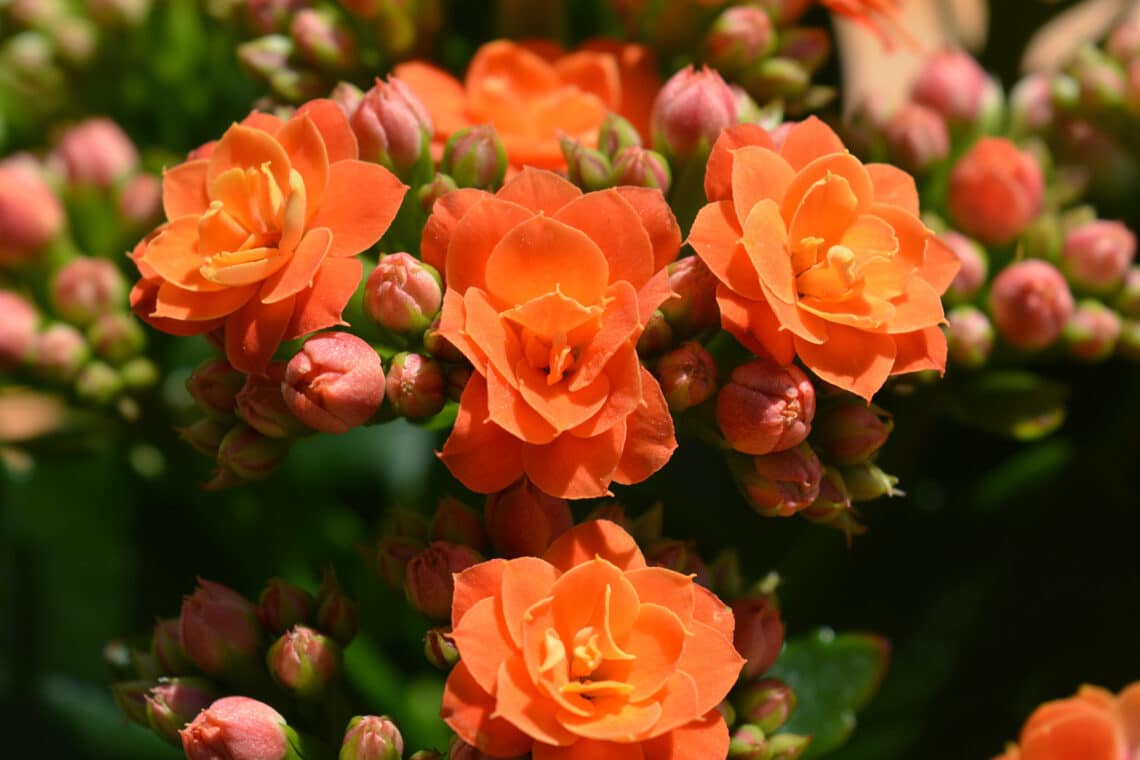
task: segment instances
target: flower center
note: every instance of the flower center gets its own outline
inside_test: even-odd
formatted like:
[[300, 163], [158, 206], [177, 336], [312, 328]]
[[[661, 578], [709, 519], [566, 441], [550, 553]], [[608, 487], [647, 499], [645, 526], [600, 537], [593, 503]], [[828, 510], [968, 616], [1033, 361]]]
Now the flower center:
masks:
[[553, 385], [563, 380], [565, 376], [573, 372], [576, 360], [576, 352], [568, 343], [566, 331], [557, 329], [548, 340], [524, 328], [522, 338], [525, 357], [530, 366], [535, 369], [547, 371], [547, 385]]
[[855, 268], [857, 259], [855, 253], [848, 247], [841, 245], [832, 245], [827, 251], [823, 259], [798, 275], [797, 284], [800, 295], [809, 295], [828, 300], [840, 298], [848, 292], [856, 282]]

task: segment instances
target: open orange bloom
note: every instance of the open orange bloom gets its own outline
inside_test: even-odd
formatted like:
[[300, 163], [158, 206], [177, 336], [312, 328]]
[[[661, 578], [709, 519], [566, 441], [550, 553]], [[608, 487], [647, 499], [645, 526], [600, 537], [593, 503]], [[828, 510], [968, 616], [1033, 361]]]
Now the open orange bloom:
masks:
[[493, 757], [513, 757], [530, 752], [533, 760], [689, 760], [726, 757], [729, 741], [726, 724], [716, 707], [735, 683], [743, 663], [732, 642], [732, 611], [690, 577], [665, 568], [649, 567], [630, 535], [611, 521], [590, 521], [570, 530], [551, 545], [544, 558], [494, 559], [457, 574], [452, 612], [453, 635], [462, 659], [448, 677], [441, 713], [448, 725], [464, 740]]
[[671, 293], [665, 266], [677, 256], [681, 237], [674, 216], [658, 190], [624, 187], [586, 194], [553, 172], [526, 168], [495, 194], [469, 189], [452, 192], [438, 200], [424, 230], [421, 256], [445, 275], [446, 286], [439, 331], [471, 361], [475, 370], [461, 397], [457, 421], [439, 456], [452, 472], [469, 489], [486, 494], [502, 490], [524, 474], [543, 492], [566, 499], [605, 496], [610, 482], [638, 483], [663, 466], [676, 446], [671, 418], [657, 381], [639, 363], [635, 345], [650, 315]]
[[143, 277], [131, 294], [134, 312], [157, 329], [181, 335], [201, 334], [223, 327], [227, 359], [237, 369], [250, 373], [263, 371], [280, 342], [340, 323], [342, 311], [360, 280], [363, 265], [352, 257], [376, 243], [394, 218], [406, 189], [391, 173], [378, 165], [359, 161], [356, 140], [340, 108], [326, 99], [305, 104], [287, 123], [269, 114], [256, 113], [229, 128], [220, 140], [195, 151], [194, 158], [163, 173], [163, 202], [168, 221], [141, 242], [132, 255]]
[[851, 19], [877, 35], [886, 47], [890, 47], [893, 38], [899, 38], [916, 50], [919, 46], [917, 40], [905, 30], [901, 22], [902, 13], [901, 8], [903, 0], [820, 0], [822, 4], [832, 12]]
[[1011, 747], [996, 760], [1136, 760], [1140, 755], [1140, 681], [1126, 688], [1117, 696], [1097, 687], [1083, 686], [1074, 697], [1044, 703], [1033, 712], [1022, 729], [1018, 746]]
[[396, 66], [394, 74], [410, 86], [426, 105], [436, 129], [434, 139], [440, 147], [454, 131], [477, 124], [491, 124], [503, 141], [511, 167], [533, 166], [554, 169], [566, 167], [559, 143], [560, 133], [595, 148], [598, 129], [607, 111], [626, 116], [647, 140], [650, 109], [660, 83], [651, 52], [643, 46], [602, 40], [592, 41], [576, 52], [566, 53], [554, 42], [518, 43], [501, 39], [483, 45], [471, 60], [463, 84], [441, 69], [419, 60]]
[[723, 327], [758, 354], [788, 365], [796, 355], [822, 379], [869, 400], [891, 374], [946, 367], [946, 340], [938, 325], [945, 320], [941, 297], [959, 269], [959, 261], [918, 218], [918, 198], [912, 177], [894, 167], [880, 164], [862, 165], [828, 126], [813, 117], [791, 128], [778, 152], [768, 134], [756, 125], [738, 125], [725, 131], [715, 145], [707, 167], [705, 188], [709, 203], [698, 213], [688, 241], [719, 280], [717, 295]]

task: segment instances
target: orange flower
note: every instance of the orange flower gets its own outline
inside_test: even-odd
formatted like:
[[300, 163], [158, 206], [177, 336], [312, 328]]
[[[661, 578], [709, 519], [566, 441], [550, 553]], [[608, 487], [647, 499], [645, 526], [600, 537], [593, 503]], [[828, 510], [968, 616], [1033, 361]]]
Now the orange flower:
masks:
[[440, 455], [452, 473], [470, 489], [484, 494], [503, 490], [525, 473], [540, 490], [563, 499], [605, 496], [609, 482], [638, 483], [663, 466], [676, 446], [671, 418], [656, 380], [639, 363], [635, 346], [648, 318], [671, 293], [665, 266], [677, 256], [681, 236], [672, 213], [658, 190], [624, 187], [585, 194], [555, 173], [527, 168], [494, 195], [470, 188], [450, 193], [438, 200], [423, 232], [422, 258], [445, 274], [446, 287], [439, 332], [472, 362], [475, 372], [464, 389], [455, 426]]
[[903, 28], [901, 7], [904, 0], [820, 0], [822, 4], [832, 12], [849, 18], [866, 28], [878, 36], [886, 48], [890, 47], [894, 37], [904, 40], [910, 47], [918, 49], [918, 41]]
[[766, 131], [754, 125], [738, 125], [725, 131], [715, 145], [706, 171], [705, 188], [709, 203], [698, 213], [688, 241], [719, 280], [717, 295], [723, 327], [758, 354], [788, 365], [796, 355], [822, 379], [869, 399], [892, 374], [945, 367], [946, 342], [939, 325], [945, 318], [940, 297], [958, 272], [958, 260], [918, 218], [918, 198], [912, 178], [894, 166], [859, 163], [829, 127], [813, 117], [790, 128], [778, 152]]
[[1118, 696], [1097, 687], [1083, 686], [1075, 696], [1045, 703], [1031, 714], [1020, 733], [1020, 747], [1012, 746], [996, 760], [1131, 760], [1140, 754], [1140, 681], [1125, 688]]
[[458, 736], [493, 757], [513, 757], [530, 752], [533, 760], [672, 760], [726, 757], [729, 741], [726, 725], [716, 707], [736, 681], [743, 662], [732, 643], [733, 619], [730, 608], [688, 576], [663, 568], [649, 566], [631, 537], [615, 523], [594, 520], [573, 528], [551, 545], [544, 558], [495, 559], [469, 568], [456, 577], [452, 614], [453, 636], [462, 658], [447, 680], [441, 715]]
[[163, 173], [163, 203], [168, 221], [141, 242], [132, 255], [142, 275], [130, 298], [135, 313], [159, 330], [181, 335], [203, 334], [222, 326], [228, 362], [243, 372], [262, 372], [280, 343], [341, 322], [341, 312], [360, 280], [363, 265], [352, 257], [376, 243], [391, 223], [406, 189], [388, 170], [359, 160], [356, 140], [342, 111], [332, 101], [318, 100], [305, 105], [287, 122], [259, 112], [230, 127], [219, 141], [198, 149], [190, 160]]
[[616, 112], [630, 120], [647, 140], [650, 107], [660, 84], [651, 52], [642, 46], [598, 39], [569, 54], [555, 43], [542, 41], [521, 45], [504, 39], [483, 44], [469, 64], [464, 83], [428, 63], [415, 61], [398, 65], [393, 73], [411, 87], [426, 105], [436, 129], [434, 139], [440, 147], [454, 131], [476, 124], [490, 123], [503, 141], [512, 167], [528, 165], [556, 170], [566, 167], [558, 139], [561, 133], [595, 148], [598, 129], [607, 111]]

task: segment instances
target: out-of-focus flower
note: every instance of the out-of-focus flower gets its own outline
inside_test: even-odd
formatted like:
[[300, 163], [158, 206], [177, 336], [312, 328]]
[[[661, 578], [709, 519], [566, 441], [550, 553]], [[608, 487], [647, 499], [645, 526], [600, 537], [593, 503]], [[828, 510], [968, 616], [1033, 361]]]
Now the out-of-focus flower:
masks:
[[1051, 264], [1038, 260], [1024, 260], [1007, 266], [994, 279], [990, 295], [991, 313], [998, 332], [1004, 340], [1016, 347], [1026, 349], [1040, 349], [1048, 346], [1058, 339], [1074, 309], [1074, 299], [1062, 274]]
[[113, 121], [104, 117], [96, 117], [80, 122], [65, 131], [54, 151], [54, 156], [59, 160], [70, 183], [91, 185], [107, 189], [136, 170], [139, 159], [137, 149], [120, 127]]
[[1005, 245], [1018, 236], [1040, 212], [1044, 193], [1044, 180], [1041, 168], [1035, 158], [1007, 139], [998, 137], [982, 137], [955, 164], [949, 179], [948, 198], [949, 211], [955, 223], [962, 231], [986, 244]]
[[59, 201], [45, 180], [35, 160], [25, 155], [15, 155], [0, 161], [0, 267], [34, 259], [63, 228], [65, 221], [64, 211]]
[[247, 424], [238, 424], [231, 429], [222, 440], [218, 447], [217, 460], [222, 477], [211, 482], [207, 487], [219, 488], [228, 486], [224, 476], [234, 474], [243, 480], [260, 480], [269, 477], [284, 460], [289, 448], [290, 439], [268, 437]]
[[203, 334], [222, 327], [227, 358], [234, 367], [245, 372], [262, 372], [280, 343], [341, 322], [341, 313], [360, 280], [362, 264], [352, 257], [375, 243], [393, 220], [406, 188], [384, 167], [357, 160], [357, 142], [340, 108], [327, 99], [307, 103], [287, 122], [259, 112], [228, 129], [220, 141], [197, 152], [197, 157], [164, 173], [164, 206], [169, 221], [138, 247], [133, 256], [143, 278], [132, 293], [132, 307], [139, 316], [161, 330], [178, 334]]
[[39, 315], [34, 306], [26, 299], [12, 291], [0, 290], [0, 314], [4, 315], [0, 322], [0, 371], [20, 365], [29, 358], [36, 344]]
[[729, 379], [717, 396], [716, 418], [721, 431], [732, 448], [745, 454], [760, 455], [790, 448], [805, 440], [810, 432], [816, 408], [815, 390], [810, 380], [798, 367], [791, 365], [782, 367], [768, 360], [757, 359], [734, 368]]
[[1031, 714], [1021, 730], [1018, 746], [1012, 746], [996, 760], [1063, 760], [1070, 758], [1085, 760], [1119, 760], [1130, 757], [1130, 753], [1140, 744], [1140, 683], [1133, 683], [1116, 695], [1094, 686], [1082, 686], [1075, 696], [1044, 703]]
[[985, 285], [988, 274], [988, 260], [984, 249], [974, 241], [956, 231], [946, 231], [940, 237], [946, 245], [959, 259], [961, 267], [947, 292], [958, 298], [967, 299], [972, 297]]
[[395, 253], [383, 256], [366, 281], [363, 302], [366, 314], [378, 324], [387, 329], [399, 333], [422, 333], [432, 322], [438, 313], [442, 302], [442, 291], [439, 273], [431, 266], [406, 253]]
[[549, 545], [573, 525], [573, 520], [567, 500], [549, 495], [538, 489], [524, 477], [504, 490], [488, 495], [485, 506], [484, 515], [487, 531], [495, 548], [500, 555], [508, 559], [523, 556], [541, 556]]
[[714, 358], [701, 344], [694, 341], [688, 341], [658, 359], [655, 374], [660, 382], [663, 394], [670, 409], [675, 412], [681, 412], [702, 403], [713, 396], [717, 388], [717, 368]]
[[385, 716], [358, 716], [350, 719], [337, 760], [402, 760], [404, 749], [404, 741], [398, 728], [392, 720]]
[[543, 41], [523, 44], [498, 39], [482, 46], [471, 60], [462, 84], [445, 72], [425, 62], [416, 61], [396, 66], [395, 75], [407, 83], [425, 103], [436, 128], [435, 140], [441, 145], [456, 131], [475, 124], [491, 124], [504, 142], [511, 166], [518, 168], [526, 165], [555, 169], [565, 166], [558, 139], [561, 132], [591, 148], [596, 147], [598, 130], [607, 111], [614, 111], [633, 121], [644, 137], [647, 133], [647, 110], [643, 104], [656, 93], [659, 83], [649, 52], [637, 45], [595, 46], [602, 49], [583, 49], [566, 54], [555, 43]]
[[992, 323], [985, 313], [970, 304], [952, 308], [947, 314], [948, 324], [946, 328], [949, 361], [953, 364], [969, 368], [976, 368], [984, 365], [993, 348], [995, 333]]
[[394, 76], [385, 81], [377, 78], [373, 87], [367, 91], [351, 115], [350, 122], [359, 143], [361, 159], [380, 163], [400, 175], [405, 176], [418, 165], [430, 161], [429, 148], [434, 132], [433, 124], [424, 104], [406, 83]]
[[706, 35], [704, 42], [707, 59], [718, 70], [731, 77], [739, 73], [774, 50], [778, 38], [771, 14], [761, 6], [753, 4], [728, 6], [716, 19]]
[[325, 9], [303, 8], [293, 14], [289, 30], [292, 38], [296, 44], [298, 53], [312, 64], [334, 70], [344, 70], [354, 65], [357, 59], [357, 54], [355, 38], [350, 30], [336, 14]]
[[912, 90], [912, 99], [936, 111], [946, 120], [955, 124], [971, 124], [977, 121], [982, 112], [989, 91], [992, 85], [985, 71], [972, 56], [961, 50], [947, 50], [931, 56], [915, 81]]
[[187, 657], [181, 643], [179, 622], [177, 618], [157, 620], [151, 640], [151, 654], [163, 674], [176, 676], [189, 672], [193, 666]]
[[134, 226], [151, 225], [160, 218], [162, 210], [162, 183], [155, 175], [140, 172], [130, 179], [123, 188], [119, 197], [118, 206], [119, 213], [127, 223]]
[[752, 508], [764, 516], [790, 516], [810, 506], [819, 497], [822, 474], [822, 465], [814, 450], [805, 442], [795, 447], [759, 456], [734, 458], [730, 462], [736, 480]]
[[424, 229], [422, 256], [444, 274], [446, 290], [439, 332], [472, 362], [475, 372], [464, 388], [456, 423], [440, 455], [446, 466], [470, 489], [484, 494], [504, 489], [524, 474], [544, 492], [569, 499], [605, 496], [609, 484], [640, 482], [664, 465], [675, 446], [672, 423], [656, 380], [638, 364], [635, 346], [644, 323], [670, 294], [665, 266], [676, 256], [680, 237], [674, 217], [658, 190], [624, 187], [586, 194], [553, 173], [527, 168], [494, 195], [470, 189], [441, 197]]
[[807, 367], [828, 382], [869, 400], [890, 375], [926, 369], [945, 369], [945, 339], [938, 325], [945, 319], [940, 298], [960, 268], [957, 259], [918, 218], [918, 198], [912, 177], [893, 167], [879, 164], [862, 165], [827, 126], [813, 117], [790, 128], [778, 152], [769, 134], [756, 125], [739, 125], [726, 131], [713, 148], [704, 183], [709, 203], [697, 215], [688, 241], [721, 282], [716, 293], [723, 326], [757, 354], [788, 365], [797, 354]]
[[219, 676], [239, 670], [257, 655], [262, 645], [262, 633], [255, 606], [237, 592], [223, 585], [199, 579], [199, 589], [184, 599], [179, 620], [181, 642], [186, 655], [205, 674]]
[[1034, 73], [1022, 78], [1013, 88], [1009, 97], [1010, 119], [1016, 134], [1027, 134], [1041, 132], [1048, 128], [1053, 122], [1055, 115], [1051, 80], [1046, 74]]
[[1101, 293], [1112, 290], [1120, 284], [1135, 258], [1137, 243], [1135, 234], [1120, 221], [1096, 220], [1069, 230], [1065, 237], [1061, 265], [1064, 272], [1075, 286], [1089, 291]]
[[1096, 299], [1088, 299], [1078, 303], [1063, 330], [1063, 337], [1069, 354], [1083, 361], [1098, 361], [1108, 358], [1113, 352], [1122, 329], [1122, 321], [1120, 315]]
[[718, 598], [683, 574], [649, 566], [632, 538], [614, 522], [590, 521], [570, 530], [552, 545], [542, 559], [527, 557], [481, 563], [457, 575], [452, 609], [453, 635], [462, 657], [448, 678], [441, 711], [445, 721], [465, 741], [491, 756], [510, 757], [530, 752], [536, 757], [724, 757], [730, 740], [724, 720], [715, 708], [735, 682], [744, 661], [732, 646], [733, 615]]
[[97, 317], [93, 323], [85, 330], [88, 343], [95, 353], [115, 365], [119, 365], [139, 354], [145, 346], [146, 336], [141, 324], [128, 312], [110, 312]]
[[48, 378], [58, 382], [66, 382], [73, 379], [91, 356], [90, 347], [81, 332], [71, 325], [59, 323], [50, 326], [37, 336], [31, 357], [36, 370]]
[[614, 182], [614, 168], [609, 157], [600, 151], [588, 148], [581, 143], [564, 136], [559, 141], [567, 166], [567, 178], [576, 185], [586, 191], [598, 190], [617, 184], [630, 184], [639, 185], [639, 182]]
[[950, 145], [949, 134], [944, 118], [936, 110], [921, 104], [907, 102], [888, 119], [884, 129], [884, 135], [892, 155], [906, 168], [921, 173], [949, 155]]
[[197, 716], [191, 724], [181, 731], [182, 746], [188, 760], [285, 760], [296, 755], [290, 747], [284, 718], [270, 706], [256, 700], [241, 696], [231, 696], [217, 700]]
[[706, 67], [696, 70], [689, 66], [673, 75], [660, 90], [654, 102], [651, 123], [654, 147], [663, 153], [681, 160], [710, 150], [723, 130], [736, 123], [737, 104], [736, 97], [717, 71]]
[[338, 434], [365, 423], [375, 414], [384, 398], [385, 382], [382, 362], [375, 350], [361, 339], [347, 332], [336, 331], [319, 334], [308, 339], [301, 350], [287, 363], [282, 388], [285, 403], [296, 417], [310, 427], [323, 432]]
[[885, 46], [890, 47], [896, 37], [914, 43], [913, 39], [901, 24], [901, 7], [903, 0], [819, 0], [829, 10], [852, 20], [870, 30], [878, 36]]

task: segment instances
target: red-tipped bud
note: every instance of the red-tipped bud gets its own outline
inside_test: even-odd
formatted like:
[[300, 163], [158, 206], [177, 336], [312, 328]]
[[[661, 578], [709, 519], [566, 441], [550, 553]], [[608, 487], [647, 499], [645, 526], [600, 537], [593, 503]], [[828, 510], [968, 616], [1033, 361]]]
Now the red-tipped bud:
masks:
[[187, 390], [201, 410], [212, 417], [223, 419], [230, 419], [235, 412], [237, 395], [245, 384], [246, 376], [236, 370], [223, 359], [208, 359], [197, 366], [186, 381]]
[[366, 92], [359, 106], [352, 114], [351, 125], [360, 145], [361, 159], [378, 162], [401, 176], [407, 176], [415, 167], [431, 162], [429, 150], [434, 129], [428, 110], [413, 90], [399, 78], [391, 75], [386, 82], [378, 78], [372, 88]]
[[257, 610], [258, 618], [264, 627], [272, 633], [281, 634], [292, 627], [309, 622], [316, 608], [314, 596], [306, 590], [281, 578], [272, 578], [260, 595]]
[[39, 316], [34, 306], [24, 298], [10, 291], [0, 290], [0, 314], [4, 315], [0, 322], [0, 371], [21, 365], [30, 358], [35, 348], [37, 340], [36, 332], [39, 321]]
[[444, 195], [459, 188], [458, 183], [448, 175], [440, 173], [436, 173], [431, 181], [419, 187], [416, 191], [416, 196], [425, 212], [430, 214], [436, 201]]
[[413, 557], [407, 566], [404, 588], [408, 600], [414, 608], [429, 618], [442, 621], [450, 617], [454, 584], [453, 575], [481, 561], [481, 555], [469, 547], [440, 541], [436, 541]]
[[423, 339], [425, 349], [433, 356], [443, 361], [452, 362], [465, 362], [466, 358], [457, 348], [439, 333], [440, 316], [437, 316], [425, 332]]
[[175, 746], [181, 746], [180, 731], [198, 716], [201, 711], [209, 707], [219, 696], [217, 689], [207, 680], [199, 678], [175, 678], [161, 682], [150, 690], [146, 697], [146, 712], [148, 724], [154, 732], [167, 742]]
[[820, 493], [816, 500], [806, 509], [801, 514], [810, 521], [831, 527], [844, 533], [849, 541], [852, 536], [864, 533], [867, 529], [857, 520], [853, 507], [853, 502], [841, 471], [833, 467], [825, 467], [820, 485]]
[[206, 417], [197, 420], [184, 427], [178, 428], [177, 431], [181, 439], [200, 453], [212, 459], [216, 459], [221, 443], [231, 428], [231, 423], [222, 420]]
[[336, 70], [346, 69], [354, 65], [357, 56], [355, 42], [351, 32], [332, 14], [309, 8], [303, 8], [294, 14], [290, 27], [290, 34], [297, 47], [298, 54], [314, 65]]
[[289, 408], [284, 399], [281, 381], [285, 373], [285, 364], [278, 362], [270, 365], [267, 375], [251, 375], [247, 377], [244, 385], [235, 398], [237, 412], [245, 422], [263, 435], [273, 438], [287, 438], [299, 436], [309, 432], [309, 428], [299, 421]]
[[452, 636], [450, 627], [438, 627], [429, 629], [425, 637], [424, 646], [425, 657], [430, 664], [440, 670], [446, 671], [451, 669], [460, 659], [459, 652]]
[[685, 575], [693, 575], [696, 582], [707, 588], [712, 585], [711, 575], [707, 565], [697, 551], [695, 542], [672, 539], [660, 539], [650, 546], [646, 553], [646, 560], [650, 566], [663, 567]]
[[432, 541], [445, 541], [469, 546], [479, 551], [485, 551], [488, 543], [487, 535], [483, 527], [483, 519], [479, 512], [451, 496], [441, 499], [430, 525], [429, 536]]
[[129, 312], [101, 314], [87, 329], [87, 341], [97, 355], [116, 365], [121, 364], [139, 354], [145, 346], [146, 336], [141, 325]]
[[150, 727], [147, 715], [147, 697], [151, 689], [157, 685], [155, 681], [144, 679], [117, 682], [111, 685], [112, 696], [116, 705], [126, 718], [132, 722], [145, 727]]
[[619, 152], [614, 160], [612, 175], [612, 184], [644, 187], [658, 189], [667, 194], [671, 185], [671, 171], [667, 160], [658, 152], [638, 146], [630, 146]]
[[915, 82], [912, 93], [913, 99], [939, 112], [946, 120], [957, 123], [973, 123], [982, 112], [990, 85], [989, 79], [985, 71], [969, 54], [962, 51], [946, 51], [931, 57]]
[[674, 337], [672, 328], [666, 319], [662, 311], [659, 309], [654, 311], [648, 320], [638, 340], [636, 347], [637, 352], [641, 357], [654, 356], [666, 350], [672, 346]]
[[487, 496], [485, 511], [485, 524], [493, 545], [500, 554], [508, 559], [523, 556], [541, 556], [555, 539], [573, 525], [573, 518], [567, 500], [547, 495], [524, 478], [502, 491]]
[[677, 73], [665, 83], [654, 101], [651, 118], [654, 150], [681, 160], [709, 150], [722, 131], [736, 122], [737, 101], [734, 95], [719, 73], [705, 66], [698, 71], [689, 66]]
[[184, 752], [189, 760], [295, 760], [299, 757], [290, 746], [285, 719], [273, 708], [261, 702], [243, 696], [232, 696], [217, 700], [195, 718], [193, 722], [180, 732]]
[[316, 612], [314, 617], [315, 627], [342, 645], [347, 646], [355, 636], [358, 628], [358, 611], [356, 602], [342, 589], [335, 573], [331, 568], [327, 568], [324, 573], [321, 584], [316, 596]]
[[746, 685], [736, 701], [739, 714], [742, 719], [756, 726], [769, 735], [773, 733], [787, 721], [795, 709], [797, 702], [794, 692], [785, 682], [775, 679], [762, 679]]
[[404, 748], [404, 741], [399, 730], [393, 721], [385, 716], [356, 716], [350, 721], [337, 760], [402, 760]]
[[1034, 157], [1004, 138], [983, 137], [955, 164], [950, 176], [948, 205], [953, 220], [961, 230], [986, 244], [1002, 245], [1012, 242], [1040, 212], [1044, 195], [1044, 180], [1041, 168]]
[[604, 118], [599, 128], [597, 142], [597, 149], [604, 155], [612, 160], [624, 149], [631, 146], [641, 146], [641, 137], [636, 128], [626, 119], [610, 111]]
[[767, 760], [767, 741], [764, 731], [755, 725], [745, 723], [738, 726], [733, 730], [730, 740], [728, 757], [732, 760]]
[[151, 653], [158, 666], [164, 674], [172, 676], [182, 675], [190, 671], [192, 665], [183, 648], [181, 641], [179, 618], [159, 620], [155, 626], [151, 642]]
[[716, 20], [705, 37], [705, 47], [707, 59], [718, 70], [729, 76], [733, 76], [771, 53], [776, 47], [776, 34], [770, 13], [757, 5], [740, 5], [728, 8]]
[[567, 165], [567, 176], [570, 181], [584, 190], [592, 191], [610, 187], [613, 183], [614, 169], [608, 157], [600, 151], [591, 149], [564, 134], [560, 139], [560, 147]]
[[1062, 255], [1062, 269], [1075, 286], [1092, 292], [1101, 293], [1112, 290], [1120, 284], [1131, 265], [1135, 256], [1137, 245], [1136, 236], [1120, 221], [1096, 220], [1071, 229], [1066, 235]]
[[160, 179], [151, 174], [141, 173], [131, 178], [124, 187], [119, 197], [118, 204], [119, 214], [126, 223], [135, 227], [148, 227], [161, 218], [162, 210], [162, 185]]
[[897, 489], [898, 478], [888, 474], [871, 462], [864, 462], [841, 468], [842, 479], [851, 502], [859, 503], [873, 500], [885, 495], [891, 497], [904, 495], [902, 491]]
[[309, 698], [319, 695], [340, 674], [342, 657], [340, 648], [335, 641], [310, 628], [298, 625], [277, 639], [269, 648], [266, 660], [269, 671], [275, 681], [283, 687], [303, 698]]
[[885, 126], [884, 135], [892, 156], [903, 166], [915, 172], [921, 172], [948, 157], [950, 148], [949, 133], [944, 118], [934, 109], [915, 103], [906, 103], [890, 117]]
[[660, 382], [661, 388], [670, 409], [675, 412], [682, 412], [711, 398], [716, 391], [717, 368], [713, 357], [701, 344], [694, 341], [688, 341], [659, 359], [656, 368], [655, 373]]
[[757, 359], [734, 368], [729, 381], [717, 395], [716, 416], [719, 427], [732, 448], [743, 453], [759, 455], [787, 449], [805, 440], [810, 431], [815, 412], [815, 390], [809, 378], [794, 365], [783, 367], [769, 360]]
[[340, 434], [365, 423], [377, 412], [384, 397], [385, 381], [382, 363], [377, 353], [370, 345], [350, 333], [337, 331], [318, 334], [306, 340], [301, 350], [288, 362], [282, 389], [286, 404], [296, 417], [311, 428], [327, 433]]
[[235, 591], [223, 585], [199, 579], [199, 589], [184, 599], [179, 620], [181, 642], [186, 655], [203, 672], [210, 675], [224, 675], [242, 670], [251, 662], [255, 660], [262, 645], [262, 633], [254, 605]]
[[427, 329], [438, 314], [442, 303], [441, 279], [435, 268], [406, 253], [396, 253], [383, 256], [366, 281], [363, 300], [365, 313], [380, 326], [397, 333], [421, 333]]
[[441, 365], [437, 360], [417, 353], [401, 353], [394, 357], [386, 379], [387, 397], [397, 414], [414, 419], [421, 419], [433, 416], [441, 410], [446, 400], [447, 382]]
[[229, 431], [218, 446], [217, 460], [219, 467], [234, 474], [245, 480], [259, 480], [268, 477], [284, 460], [289, 451], [290, 439], [269, 438], [246, 424], [238, 424]]
[[65, 222], [64, 211], [58, 199], [44, 179], [37, 163], [27, 155], [16, 155], [0, 161], [0, 266], [23, 262], [36, 258], [43, 248], [61, 232]]
[[749, 503], [759, 514], [766, 516], [790, 516], [806, 508], [814, 502], [819, 495], [822, 475], [822, 466], [814, 450], [804, 442], [797, 446], [786, 450], [755, 457], [734, 457], [730, 462], [738, 484]]
[[382, 538], [378, 546], [375, 562], [376, 572], [389, 586], [395, 589], [403, 589], [407, 563], [424, 548], [424, 543], [420, 539], [404, 536], [392, 535]]
[[339, 81], [328, 96], [341, 110], [347, 118], [351, 119], [353, 115], [364, 99], [364, 92], [354, 84], [344, 81]]
[[38, 335], [32, 353], [34, 363], [37, 371], [53, 381], [66, 382], [74, 379], [91, 356], [90, 348], [82, 333], [70, 325], [64, 324], [54, 324]]
[[716, 301], [717, 279], [702, 260], [695, 256], [688, 256], [668, 265], [670, 287], [679, 297], [665, 301], [659, 308], [678, 335], [687, 337], [707, 330], [720, 322], [719, 308]]
[[1055, 117], [1052, 84], [1048, 76], [1040, 73], [1026, 75], [1014, 86], [1009, 97], [1010, 120], [1016, 134], [1029, 134], [1044, 131], [1052, 124]]
[[976, 368], [984, 365], [993, 349], [995, 333], [992, 323], [985, 313], [973, 306], [965, 305], [950, 310], [947, 314], [948, 325], [945, 329], [949, 361], [955, 365], [968, 368]]
[[126, 304], [126, 282], [114, 264], [109, 260], [90, 257], [80, 257], [69, 262], [56, 273], [52, 283], [52, 296], [58, 314], [66, 321], [81, 326], [88, 324], [97, 317], [123, 308]]
[[782, 30], [779, 40], [778, 54], [780, 58], [796, 63], [808, 74], [819, 70], [831, 56], [832, 43], [830, 34], [826, 30], [816, 27], [798, 27]]
[[1074, 309], [1073, 297], [1062, 274], [1052, 265], [1040, 260], [1024, 260], [1008, 266], [995, 277], [991, 291], [990, 302], [994, 323], [1001, 337], [1013, 346], [1024, 349], [1040, 349], [1049, 346], [1058, 339]]
[[884, 445], [894, 427], [891, 414], [873, 404], [868, 405], [860, 399], [852, 397], [842, 399], [822, 410], [814, 425], [812, 443], [822, 457], [831, 464], [848, 465], [868, 460]]
[[940, 236], [945, 245], [958, 257], [961, 266], [948, 291], [957, 298], [969, 299], [981, 289], [986, 282], [988, 274], [988, 260], [985, 250], [973, 240], [957, 232], [947, 231]]
[[61, 161], [69, 183], [92, 185], [102, 188], [109, 188], [121, 179], [134, 172], [138, 165], [139, 157], [135, 146], [116, 123], [104, 116], [86, 120], [68, 129], [61, 138], [55, 150], [55, 156]]
[[[772, 667], [781, 652], [784, 642], [785, 628], [773, 596], [769, 594], [735, 600], [730, 604], [735, 620], [733, 639], [735, 648], [746, 660], [742, 673], [745, 678], [750, 679], [764, 674]], [[749, 715], [748, 720], [754, 719]]]
[[786, 733], [781, 733], [770, 737], [766, 760], [797, 760], [803, 756], [811, 743], [812, 737]]
[[447, 140], [439, 169], [443, 173], [451, 176], [460, 187], [472, 187], [493, 190], [502, 184], [507, 168], [506, 148], [491, 125], [477, 125], [459, 130]]
[[1082, 361], [1095, 362], [1108, 358], [1114, 351], [1121, 332], [1122, 322], [1119, 314], [1095, 299], [1088, 299], [1077, 304], [1074, 311], [1065, 326], [1063, 334], [1066, 347], [1070, 355]]

